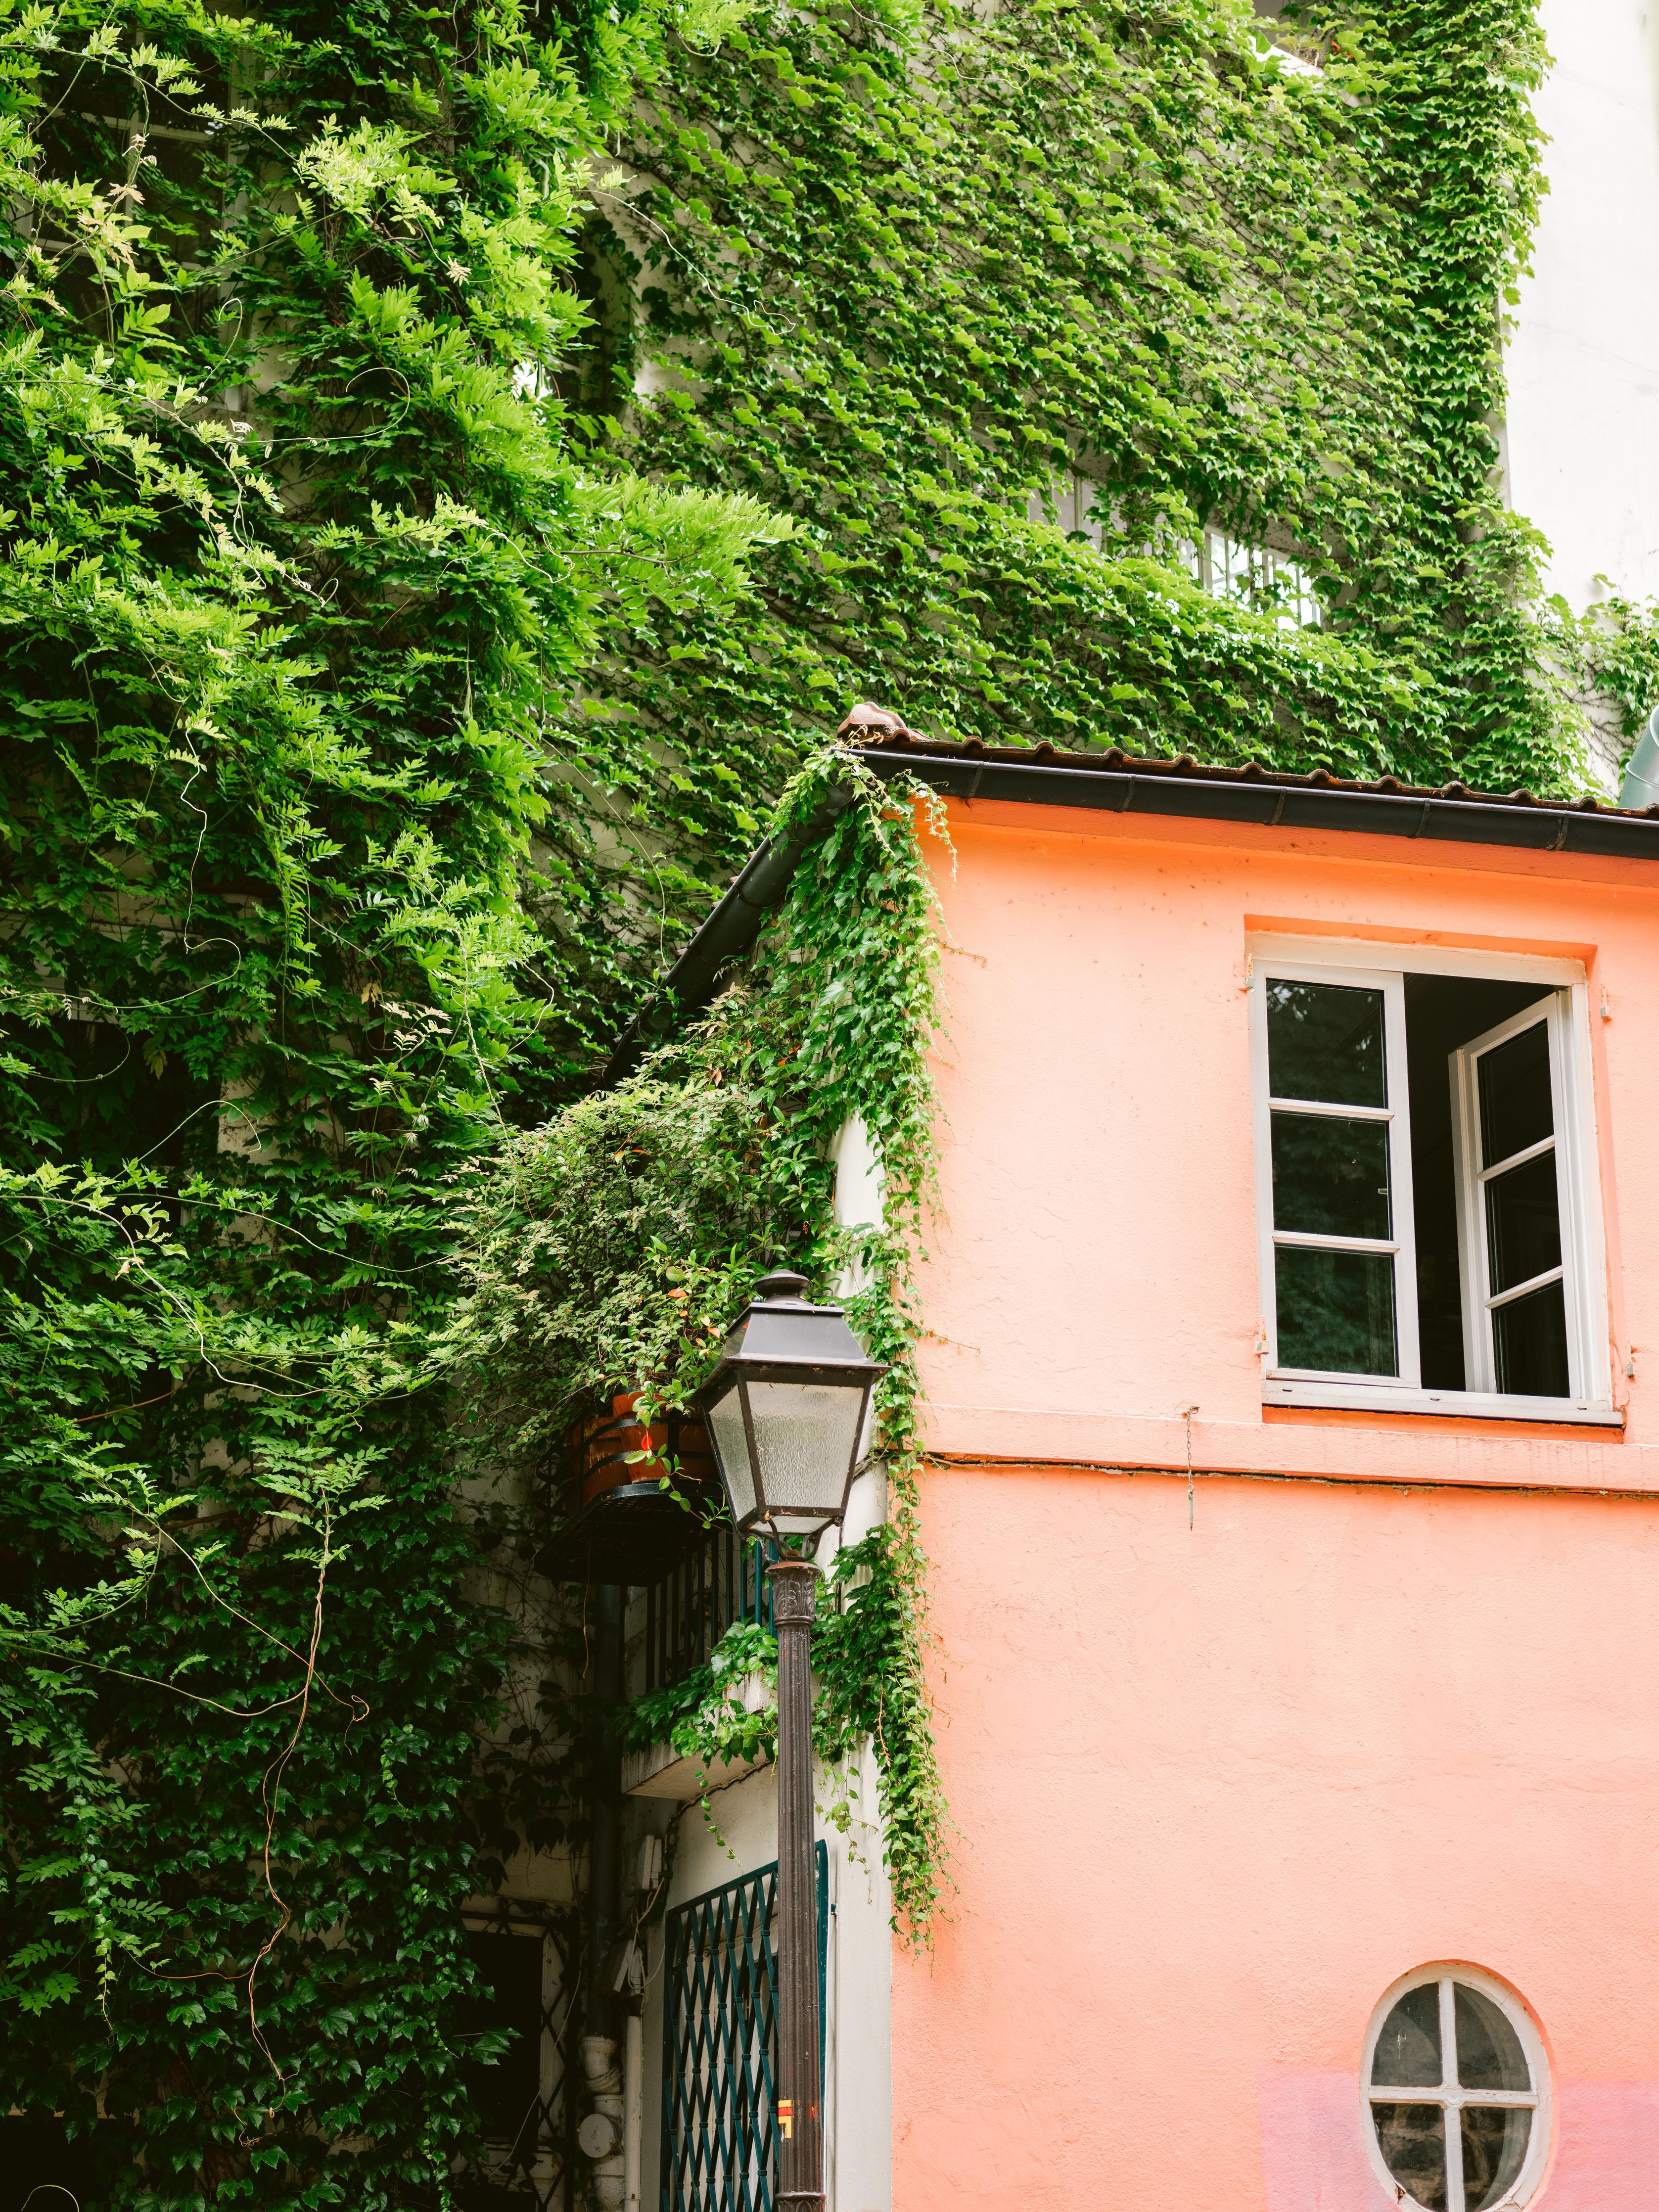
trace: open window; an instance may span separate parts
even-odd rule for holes
[[[1613,1419],[1584,1042],[1583,972],[1566,962],[1513,959],[1491,975],[1455,972],[1425,948],[1421,969],[1373,964],[1377,949],[1282,942],[1253,948],[1254,1051],[1263,1299],[1264,1395],[1269,1402],[1391,1407],[1564,1419]]]

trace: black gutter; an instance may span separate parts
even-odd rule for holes
[[[1659,860],[1659,818],[1542,804],[1525,805],[1323,787],[1139,773],[1130,768],[1073,768],[1042,763],[933,754],[904,745],[861,750],[858,757],[880,780],[913,777],[945,795],[1296,829],[1331,830],[1443,842]]]
[[[684,1021],[708,1005],[716,993],[722,968],[752,946],[766,913],[782,903],[800,856],[827,833],[854,801],[851,787],[833,787],[817,811],[787,836],[775,838],[752,854],[723,897],[693,937],[653,995],[619,1036],[600,1083],[601,1089],[611,1089],[636,1070],[647,1052],[675,1034]]]

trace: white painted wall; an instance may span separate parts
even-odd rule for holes
[[[817,1832],[828,1848],[830,1916],[827,1957],[825,2156],[826,2212],[891,2212],[891,1893],[882,1860],[876,1760],[866,1744],[844,1794],[823,1766],[816,1770]],[[696,1802],[671,1817],[673,1859],[668,1911],[776,1860],[776,1771],[769,1765],[711,1796],[712,1825]],[[884,1178],[879,1154],[862,1121],[854,1117],[842,1127],[830,1149],[836,1173],[834,1217],[846,1227],[878,1223],[884,1213]],[[661,2142],[665,1930],[660,1924],[647,1932],[644,2020],[646,2081],[644,2197],[654,2203]],[[827,1571],[842,1543],[854,1544],[886,1517],[885,1470],[877,1463],[854,1480],[843,1529],[826,1531],[817,1547],[817,1563]],[[845,1827],[823,1817],[840,1797],[849,1815]]]
[[[1540,526],[1553,548],[1547,583],[1578,612],[1603,594],[1598,574],[1625,596],[1659,595],[1659,0],[1540,0],[1540,15],[1554,64],[1534,103],[1549,142],[1543,153],[1549,186],[1534,246],[1534,276],[1523,283],[1507,349],[1506,484],[1511,506]]]
[[[816,1825],[828,1848],[830,1916],[828,1942],[825,2131],[827,2212],[891,2212],[890,1896],[873,1820],[877,1782],[873,1759],[867,1751],[860,1764],[850,1828],[845,1834],[820,1818]],[[712,1833],[698,1803],[679,1814],[669,1910],[776,1859],[776,1770],[769,1766],[710,1798],[719,1836]],[[646,2093],[643,2197],[654,2203],[659,2174],[665,1932],[660,1924],[648,1931],[644,2021]],[[829,1802],[828,1778],[821,1768],[817,1777],[819,1805]]]
[[[850,1227],[876,1225],[883,1220],[884,1210],[884,1174],[879,1153],[862,1118],[854,1115],[843,1123],[830,1146],[830,1157],[836,1171],[833,1212],[837,1224]]]

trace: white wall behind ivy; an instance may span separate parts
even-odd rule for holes
[[[1540,527],[1553,548],[1547,580],[1579,613],[1604,593],[1598,575],[1631,599],[1659,594],[1659,9],[1651,0],[1540,0],[1540,16],[1554,65],[1536,98],[1536,113],[1551,142],[1543,151],[1549,186],[1534,246],[1534,276],[1523,284],[1506,356],[1509,392],[1506,454],[1510,503]]]

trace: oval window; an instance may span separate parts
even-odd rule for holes
[[[1367,2038],[1363,2073],[1370,2149],[1395,2203],[1426,2212],[1496,2212],[1527,2203],[1541,2171],[1548,2141],[1548,2078],[1540,2038],[1524,2007],[1513,1992],[1476,1968],[1455,1966],[1425,1968],[1394,1986],[1381,2001]]]

